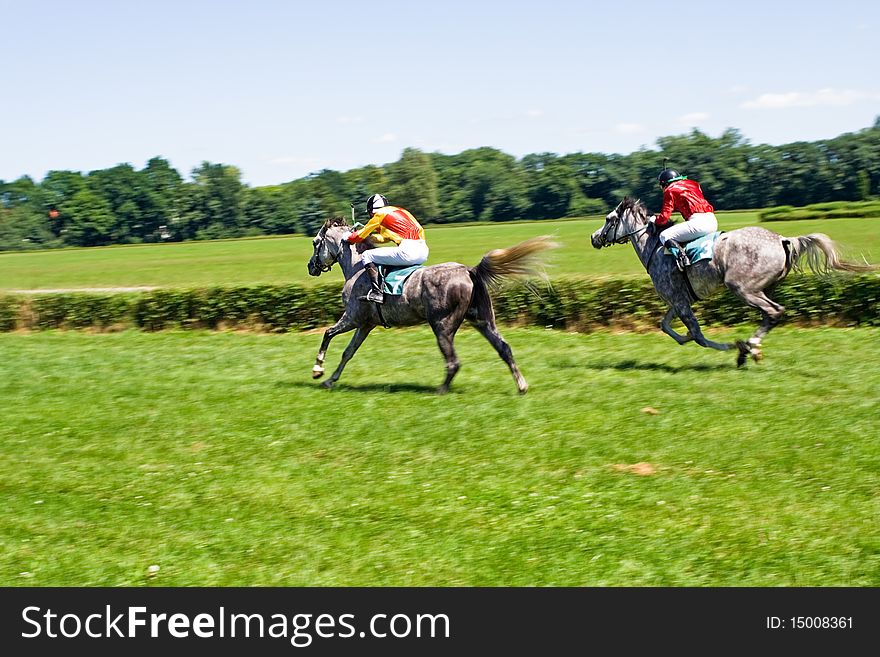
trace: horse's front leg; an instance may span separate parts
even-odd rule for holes
[[[677,316],[676,311],[671,307],[661,322],[661,329],[668,335],[674,339],[679,345],[683,345],[695,339],[689,332],[687,336],[683,336],[678,333],[671,327],[671,323]]]
[[[688,329],[688,332],[699,345],[703,347],[724,351],[735,349],[739,351],[736,365],[740,366],[745,362],[745,358],[749,355],[749,347],[744,342],[740,341],[733,343],[717,343],[707,339],[702,333],[701,329],[690,305],[675,308],[675,312],[681,319]]]
[[[325,388],[331,388],[339,378],[348,361],[353,357],[374,326],[369,326],[365,327],[358,327],[354,335],[344,351],[340,363],[334,372],[328,380],[321,384]]]
[[[337,335],[347,332],[355,328],[347,314],[344,314],[337,323],[327,329],[324,334],[321,345],[316,358],[316,362],[312,370],[312,378],[317,379],[323,376],[324,370],[323,366],[327,349],[331,340]]]

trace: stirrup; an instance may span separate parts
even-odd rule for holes
[[[692,264],[690,260],[686,254],[681,249],[676,257],[676,264],[679,271],[684,272],[686,267],[690,266]]]
[[[370,289],[366,295],[359,297],[360,300],[368,301],[380,304],[384,303],[384,294],[374,289]]]

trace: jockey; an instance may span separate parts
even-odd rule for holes
[[[661,213],[648,219],[659,232],[660,242],[666,248],[678,248],[677,267],[682,270],[691,263],[684,251],[683,244],[716,231],[718,226],[713,207],[704,197],[699,183],[679,174],[674,170],[666,168],[659,174],[658,180],[663,193],[663,202]],[[685,221],[677,225],[668,226],[673,211],[680,212]]]
[[[345,237],[351,244],[357,244],[368,238],[373,243],[395,243],[393,247],[371,249],[364,251],[362,255],[364,266],[370,277],[373,289],[359,299],[382,304],[385,299],[379,281],[379,275],[375,263],[396,266],[419,265],[427,260],[429,253],[425,238],[424,230],[411,213],[402,208],[389,205],[386,198],[379,194],[373,194],[367,201],[367,214],[371,217],[360,231],[347,233]]]

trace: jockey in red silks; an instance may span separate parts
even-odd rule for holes
[[[425,238],[424,229],[410,212],[402,208],[389,205],[386,198],[379,194],[374,194],[367,200],[367,213],[370,217],[366,225],[357,232],[348,233],[345,237],[350,243],[356,244],[368,238],[373,243],[394,243],[393,247],[377,248],[364,251],[362,255],[365,268],[372,282],[372,289],[359,299],[379,303],[384,303],[384,295],[380,286],[378,270],[375,263],[396,266],[419,265],[427,260],[429,253]]]
[[[649,219],[659,233],[660,243],[667,248],[678,248],[677,264],[680,270],[691,264],[682,245],[687,242],[717,231],[718,225],[713,206],[706,200],[698,182],[690,180],[671,169],[664,169],[657,178],[663,193],[663,205],[660,213]],[[680,224],[668,226],[673,211],[680,212],[685,221]]]

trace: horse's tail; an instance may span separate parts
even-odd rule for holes
[[[829,236],[819,233],[809,234],[809,235],[787,238],[791,249],[791,264],[796,268],[802,270],[802,265],[799,261],[803,259],[805,264],[815,273],[825,276],[833,270],[853,272],[868,272],[877,270],[878,266],[867,264],[853,263],[841,259],[838,248]]]
[[[485,255],[477,266],[471,270],[482,283],[490,288],[499,284],[503,278],[507,277],[540,275],[542,262],[538,254],[546,250],[559,246],[547,235],[530,239],[508,248],[492,250]]]
[[[488,290],[498,286],[504,278],[543,275],[541,252],[558,246],[550,236],[539,236],[505,249],[496,249],[487,253],[476,267],[470,268],[469,271],[474,282],[474,289],[471,306],[481,318],[493,317],[492,305]]]

